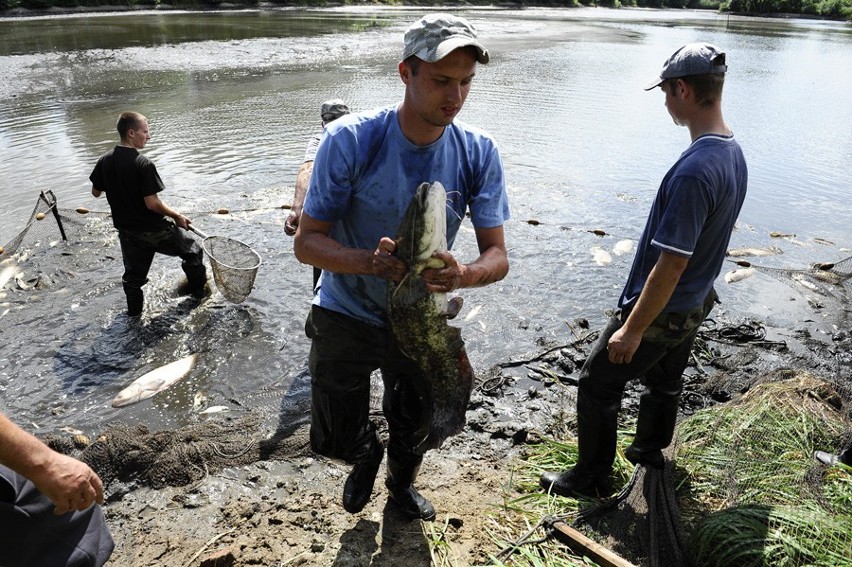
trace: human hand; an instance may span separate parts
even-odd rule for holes
[[[461,287],[462,277],[465,269],[464,265],[459,263],[450,252],[444,251],[436,251],[428,261],[427,268],[422,271],[421,275],[426,285],[426,289],[433,293],[447,293],[452,291]]]
[[[174,219],[177,226],[185,230],[189,230],[189,226],[191,223],[190,219],[182,215],[178,214]]]
[[[48,464],[41,469],[41,473],[30,479],[40,491],[48,497],[55,505],[54,513],[60,515],[74,510],[81,511],[85,510],[95,502],[103,504],[103,485],[101,480],[89,466],[78,460],[54,451]]]
[[[396,242],[389,237],[383,237],[380,241],[370,260],[370,267],[372,275],[382,278],[398,282],[402,279],[407,271],[407,265],[392,254],[396,249]]]
[[[284,228],[285,232],[288,236],[294,236],[298,227],[301,214],[301,209],[291,208],[290,212],[285,222]]]
[[[626,364],[630,363],[641,342],[642,334],[629,333],[623,325],[610,338],[607,345],[608,357],[609,361],[614,364]]]

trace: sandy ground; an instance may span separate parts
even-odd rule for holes
[[[504,545],[490,537],[488,527],[504,501],[520,495],[514,487],[526,451],[538,438],[565,431],[565,418],[573,414],[576,368],[589,344],[583,341],[570,345],[545,345],[524,364],[508,364],[480,377],[480,384],[472,398],[465,432],[449,441],[440,449],[427,454],[416,485],[435,505],[439,516],[431,523],[406,520],[386,496],[383,463],[372,500],[360,514],[346,514],[340,503],[342,488],[349,467],[306,453],[285,460],[263,461],[210,473],[191,485],[157,489],[108,485],[105,512],[117,546],[108,566],[169,566],[254,565],[369,566],[488,565]],[[703,366],[707,374],[698,377],[696,368],[689,368],[685,399],[722,401],[744,391],[752,381],[776,369],[808,369],[827,378],[848,380],[850,337],[842,331],[824,343],[811,342],[802,331],[803,341],[788,349],[771,344],[734,345],[713,344],[721,358]],[[622,413],[630,413],[636,402],[627,398]]]

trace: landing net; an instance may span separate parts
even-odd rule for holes
[[[234,303],[241,303],[251,292],[261,260],[259,254],[246,244],[234,239],[217,236],[209,236],[204,239],[203,247],[210,260],[215,281],[218,289],[228,300]]]

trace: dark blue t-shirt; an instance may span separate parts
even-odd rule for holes
[[[663,312],[684,312],[701,305],[720,272],[732,231],[746,194],[748,177],[746,163],[740,146],[733,138],[712,134],[702,136],[695,140],[666,174],[659,189],[641,238],[630,274],[619,302],[619,307],[632,306],[638,298],[652,269],[658,260],[661,251],[689,257],[689,262]]]

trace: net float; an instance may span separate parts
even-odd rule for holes
[[[43,213],[38,213],[37,215],[36,213],[35,219],[40,221],[44,219],[46,215]]]
[[[78,207],[76,210],[77,213],[81,214],[85,214],[89,213],[89,209],[88,209],[84,207]]]
[[[220,208],[217,210],[217,214],[227,214],[229,213],[229,209],[225,208]]]

